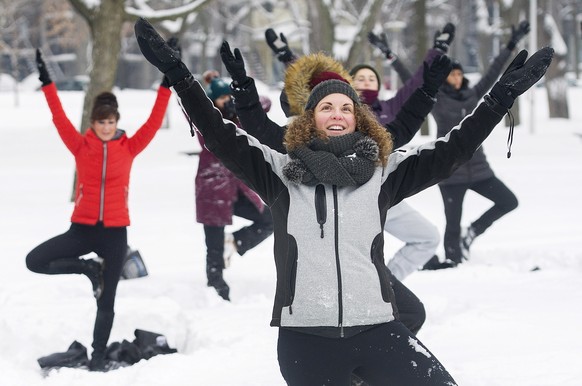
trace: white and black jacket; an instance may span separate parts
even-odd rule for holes
[[[274,222],[274,252],[277,274],[276,290],[271,325],[285,327],[327,327],[341,330],[345,327],[373,325],[390,321],[396,317],[390,281],[390,273],[385,265],[383,256],[384,236],[383,228],[387,210],[404,199],[448,177],[459,165],[468,160],[507,111],[493,103],[483,103],[455,129],[446,136],[409,151],[391,153],[387,167],[378,166],[369,182],[356,187],[340,187],[322,184],[315,186],[297,185],[286,180],[281,170],[291,160],[288,155],[277,152],[264,145],[231,122],[223,119],[198,82],[189,77],[175,86],[185,111],[204,138],[206,147],[218,157],[226,167],[258,194],[270,208]]]

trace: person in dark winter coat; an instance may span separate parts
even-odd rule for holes
[[[157,98],[147,121],[130,137],[117,126],[120,116],[115,95],[108,92],[100,93],[93,103],[90,120],[91,126],[84,135],[77,131],[67,117],[39,50],[37,50],[37,65],[44,94],[53,117],[53,121],[62,140],[74,157],[78,176],[75,189],[75,205],[71,219],[72,224],[68,231],[37,246],[26,256],[26,266],[33,272],[48,274],[84,274],[91,280],[97,304],[97,313],[93,333],[93,351],[90,363],[90,370],[106,371],[105,351],[113,323],[115,295],[127,248],[127,228],[130,224],[128,204],[128,196],[130,173],[134,158],[147,147],[162,124],[171,93],[165,77],[158,90]],[[103,259],[103,263],[90,259],[84,259],[79,257],[94,252]]]
[[[207,285],[215,288],[218,294],[225,300],[229,300],[230,289],[223,277],[223,271],[232,256],[235,252],[242,256],[249,250],[253,248],[270,236],[273,231],[271,214],[258,195],[232,174],[204,145],[204,139],[199,134],[198,138],[202,148],[200,155],[195,183],[196,221],[204,225],[205,239],[207,249],[206,260]],[[224,117],[238,123],[229,85],[225,80],[219,77],[214,77],[210,82],[207,92],[215,107],[219,109]],[[251,225],[245,226],[231,234],[225,234],[225,225],[231,225],[233,214],[252,221]]]
[[[487,161],[483,147],[480,147],[469,161],[457,169],[453,175],[439,184],[444,206],[446,222],[444,238],[445,261],[440,263],[434,259],[427,266],[433,269],[454,267],[469,257],[469,249],[475,238],[485,232],[493,223],[518,206],[518,200],[512,191],[496,176]],[[493,85],[501,73],[503,67],[510,57],[516,45],[529,31],[529,22],[523,21],[513,32],[510,40],[493,61],[487,71],[475,86],[469,88],[469,81],[464,77],[463,68],[459,62],[453,60],[453,68],[447,80],[440,90],[438,99],[432,111],[437,127],[437,137],[444,136],[475,108],[480,100]],[[493,206],[474,221],[462,233],[461,226],[462,207],[467,190],[472,190],[493,202]]]
[[[279,327],[278,358],[282,374],[288,385],[333,385],[348,384],[352,372],[373,385],[455,385],[454,380],[432,353],[398,320],[390,278],[383,256],[383,224],[388,209],[402,200],[448,177],[458,165],[467,161],[508,111],[516,98],[534,84],[545,72],[554,52],[550,48],[541,50],[526,62],[527,52],[520,53],[485,101],[468,117],[445,137],[406,152],[392,152],[392,141],[386,130],[362,104],[355,89],[338,74],[329,72],[318,78],[306,103],[304,112],[291,123],[285,135],[286,155],[272,150],[223,117],[207,97],[202,87],[154,29],[145,19],[139,19],[134,27],[139,46],[145,58],[168,77],[193,125],[204,137],[206,146],[230,170],[260,195],[271,209],[274,222],[274,250],[277,279],[271,325]],[[421,90],[431,97],[436,95],[438,85],[430,81]]]

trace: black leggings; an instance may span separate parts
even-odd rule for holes
[[[496,220],[518,207],[518,200],[512,191],[500,180],[494,176],[478,182],[464,184],[444,185],[438,185],[443,199],[446,221],[446,226],[444,236],[444,243],[445,255],[447,259],[458,262],[462,261],[462,253],[460,248],[461,222],[463,203],[467,190],[472,190],[486,198],[492,201],[495,204],[471,224],[476,236],[484,233]]]
[[[251,220],[252,224],[243,227],[233,233],[234,238],[237,246],[237,254],[242,255],[259,244],[267,238],[273,233],[273,223],[271,213],[269,208],[265,206],[262,212],[258,210],[254,204],[243,194],[239,194],[237,199],[234,203],[233,212],[235,216]],[[207,250],[207,262],[208,266],[219,268],[224,268],[223,252],[224,250],[224,226],[212,226],[204,225],[205,239]]]
[[[95,226],[72,223],[70,229],[64,233],[48,240],[33,249],[26,258],[27,268],[34,272],[41,273],[48,273],[48,267],[51,261],[59,259],[79,259],[79,257],[93,252],[104,259],[104,268],[103,272],[104,288],[101,296],[96,303],[99,311],[113,311],[116,291],[120,276],[127,247],[127,232],[126,227],[104,227],[100,222]]]
[[[455,381],[432,353],[399,321],[392,321],[348,338],[327,338],[279,328],[278,351],[278,359],[281,372],[288,386],[350,386],[350,374],[355,374],[370,386],[413,385],[417,386],[430,385],[456,385]]]

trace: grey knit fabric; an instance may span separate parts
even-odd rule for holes
[[[331,79],[322,82],[316,85],[311,92],[309,97],[305,106],[305,110],[313,110],[319,102],[325,97],[334,93],[340,93],[345,95],[352,99],[355,104],[360,104],[360,99],[356,91],[349,83],[336,79]]]
[[[378,158],[378,145],[371,138],[364,136],[361,131],[337,137],[333,137],[328,140],[314,139],[308,145],[294,150],[288,154],[294,159],[284,167],[284,175],[291,182],[313,186],[319,183],[327,183],[339,186],[358,186],[368,181],[374,173],[375,167],[375,162]]]

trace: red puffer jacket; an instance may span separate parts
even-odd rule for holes
[[[104,142],[99,139],[92,129],[88,129],[84,135],[78,132],[68,119],[62,107],[55,84],[51,83],[42,88],[52,114],[54,123],[61,138],[70,152],[74,155],[78,176],[77,180],[75,206],[71,221],[75,223],[93,225],[100,221],[107,227],[129,226],[128,196],[130,173],[133,160],[151,141],[160,127],[172,92],[163,86],[159,88],[156,101],[149,118],[132,137],[128,137],[123,130],[118,130],[114,139]]]

